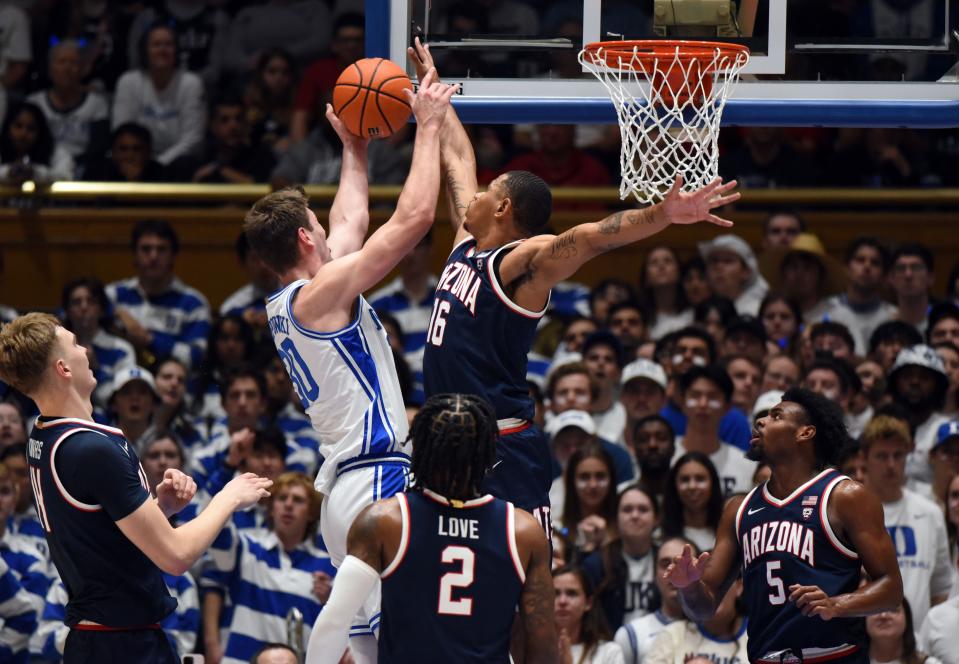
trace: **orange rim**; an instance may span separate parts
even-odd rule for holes
[[[584,49],[593,63],[601,63],[608,68],[631,71],[636,70],[633,65],[634,59],[647,65],[666,57],[677,58],[684,62],[701,59],[710,61],[710,67],[718,51],[720,57],[715,59],[717,63],[722,63],[725,57],[729,63],[736,62],[741,55],[749,56],[750,50],[745,46],[731,43],[684,40],[635,40],[633,41],[606,41],[587,44]],[[729,67],[721,67],[717,66],[717,70]]]

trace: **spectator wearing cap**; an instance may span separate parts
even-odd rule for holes
[[[765,391],[757,397],[752,408],[751,416],[754,423],[758,420],[767,416],[770,410],[781,402],[784,394],[784,390],[774,390]]]
[[[758,365],[762,363],[767,353],[767,337],[765,328],[760,320],[753,316],[739,316],[728,323],[722,347],[722,356],[737,355],[745,356]]]
[[[942,342],[949,342],[959,347],[959,306],[951,302],[942,302],[933,307],[929,314],[929,324],[926,333],[926,339],[930,346]]]
[[[759,389],[760,393],[774,390],[785,391],[799,384],[801,376],[800,367],[794,359],[787,355],[768,356],[764,362]]]
[[[13,445],[24,444],[27,442],[27,429],[21,409],[17,404],[11,401],[0,401],[0,449]]]
[[[959,473],[959,421],[953,420],[941,425],[938,430],[936,441],[929,453],[929,458],[932,471],[932,483],[928,493],[920,492],[937,502],[942,509],[946,508],[945,500],[950,483]]]
[[[948,539],[942,512],[934,502],[914,491],[904,487],[906,460],[913,446],[908,425],[900,420],[881,415],[871,421],[863,432],[861,443],[865,456],[866,475],[864,485],[882,501],[885,524],[895,546],[903,583],[903,594],[911,605],[917,624],[921,624],[930,607],[942,602],[948,597],[953,581],[953,569],[949,558]]]
[[[769,289],[768,284],[759,272],[758,265],[754,252],[741,237],[731,234],[722,234],[710,241],[699,243],[699,251],[706,264],[706,274],[709,285],[714,294],[726,297],[733,301],[738,312],[747,315],[757,315],[761,301]]]
[[[926,332],[927,318],[930,312],[930,290],[934,282],[934,268],[933,255],[928,248],[920,244],[906,244],[901,246],[893,253],[890,283],[895,293],[899,320],[914,326],[922,334]]]
[[[145,440],[152,435],[152,422],[154,410],[159,400],[153,375],[143,367],[133,366],[121,369],[114,377],[112,393],[108,402],[111,424],[120,429],[135,449],[140,450]]]
[[[846,290],[846,274],[840,263],[828,255],[819,238],[812,233],[800,233],[787,248],[778,247],[767,250],[760,260],[760,269],[773,290],[780,291],[800,305],[804,322],[809,323],[821,320],[827,309],[826,296]]]
[[[669,422],[677,436],[685,435],[687,424],[686,417],[681,406],[681,397],[678,386],[679,377],[693,367],[702,367],[714,362],[716,355],[715,345],[711,336],[701,329],[694,327],[687,327],[661,340],[661,352],[657,353],[670,381],[667,391],[667,403],[660,412]],[[720,438],[743,449],[748,449],[751,433],[751,426],[746,415],[732,408],[721,420],[719,430]]]
[[[731,379],[734,387],[730,403],[736,408],[747,414],[751,413],[755,402],[759,394],[761,375],[761,368],[751,357],[744,355],[727,355],[720,363]]]
[[[109,284],[105,289],[114,307],[115,313],[125,330],[125,336],[141,354],[157,362],[172,355],[189,367],[197,367],[201,362],[206,350],[207,339],[210,329],[210,309],[205,296],[176,277],[174,269],[180,241],[170,223],[162,220],[148,219],[136,223],[131,234],[131,248],[137,276]]]
[[[591,378],[598,386],[597,395],[592,404],[592,414],[597,426],[597,435],[608,440],[620,440],[626,423],[626,415],[624,407],[617,398],[621,374],[624,361],[624,352],[621,342],[613,333],[603,330],[593,334],[585,340],[581,353]]]
[[[798,236],[806,231],[806,223],[799,213],[793,210],[775,210],[763,221],[763,233],[762,246],[764,250],[776,248],[788,248]]]
[[[660,415],[654,414],[643,417],[635,424],[632,435],[633,441],[632,451],[639,469],[641,486],[661,504],[669,477],[671,463],[675,453],[675,435],[669,422]]]
[[[939,342],[931,345],[942,360],[948,379],[949,386],[942,412],[951,418],[959,417],[959,346],[949,342]]]
[[[900,352],[905,348],[923,343],[923,338],[913,325],[897,320],[893,320],[879,325],[870,337],[869,344],[869,355],[877,360],[887,374],[891,370]]]
[[[720,422],[729,408],[733,390],[733,384],[727,373],[716,365],[692,368],[678,379],[684,414],[688,420],[685,436],[677,437],[674,461],[688,452],[697,452],[707,455],[715,466],[719,476],[723,495],[728,496],[734,493],[747,492],[751,489],[755,463],[745,458],[741,449],[722,440],[719,431]]]
[[[546,425],[545,432],[550,438],[552,453],[561,471],[559,475],[554,478],[550,491],[551,518],[557,523],[562,521],[566,492],[564,479],[570,458],[577,452],[596,443],[596,426],[589,413],[582,410],[566,410],[549,421]]]
[[[631,361],[636,358],[639,346],[648,339],[647,320],[648,314],[643,307],[637,301],[631,300],[618,303],[610,307],[607,322],[608,329],[618,338],[623,349],[624,361]]]
[[[855,342],[850,331],[845,325],[832,321],[822,321],[811,326],[810,335],[810,340],[815,357],[829,357],[847,362],[853,360],[855,349]]]
[[[901,350],[888,377],[888,389],[893,403],[904,409],[911,428],[914,432],[915,447],[910,454],[906,466],[906,476],[910,486],[914,488],[917,482],[931,482],[931,470],[928,453],[934,444],[939,427],[950,419],[941,412],[948,389],[948,380],[942,360],[932,347],[920,344]]]
[[[879,239],[874,237],[860,237],[850,243],[845,252],[846,286],[845,292],[828,297],[826,301],[825,319],[845,325],[853,335],[855,354],[865,355],[873,332],[879,325],[893,319],[897,312],[896,307],[882,299],[882,295],[890,265],[890,252]]]
[[[622,436],[617,442],[629,449],[633,449],[633,434],[637,422],[644,417],[658,413],[666,403],[666,389],[668,385],[665,371],[659,364],[641,357],[626,365],[623,370],[619,398],[626,412],[626,423]]]

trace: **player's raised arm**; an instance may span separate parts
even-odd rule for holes
[[[685,546],[682,554],[674,559],[664,575],[679,591],[679,595],[684,612],[691,621],[700,622],[711,617],[738,575],[738,546],[735,533],[736,513],[744,497],[733,497],[727,502],[717,530],[716,544],[711,552],[704,552],[697,558],[692,558],[690,546]]]
[[[558,661],[558,643],[554,613],[554,591],[550,567],[550,550],[541,525],[530,514],[516,509],[516,538],[521,554],[530,556],[526,567],[526,578],[520,599],[519,608],[525,634],[525,664],[552,664]]]
[[[790,585],[790,601],[794,601],[804,615],[820,617],[824,619],[858,617],[893,610],[902,602],[903,592],[902,580],[895,549],[884,524],[883,509],[879,499],[858,482],[846,481],[836,486],[830,497],[828,510],[830,520],[840,527],[840,531],[857,553],[870,580],[855,591],[829,598],[818,586]]]
[[[351,133],[333,111],[332,106],[327,104],[326,117],[338,135],[343,145],[341,172],[336,194],[329,215],[329,232],[328,245],[333,258],[339,258],[359,250],[363,245],[368,229],[369,222],[368,183],[368,165],[367,152],[369,140],[358,137]]]
[[[442,175],[445,187],[451,222],[455,235],[454,244],[460,242],[468,233],[463,227],[467,206],[475,195],[478,188],[476,176],[476,159],[472,144],[452,104],[447,111],[440,138],[443,171]],[[428,45],[421,43],[417,36],[412,47],[408,48],[408,54],[416,69],[418,78],[422,81],[430,68],[435,68]]]

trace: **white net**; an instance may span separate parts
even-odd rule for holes
[[[609,42],[587,46],[579,55],[580,62],[604,84],[617,111],[622,140],[620,198],[625,199],[630,193],[641,203],[654,203],[662,200],[678,173],[684,177],[684,190],[691,191],[708,183],[718,175],[718,139],[721,117],[728,96],[748,58],[748,49],[731,45],[689,42]]]

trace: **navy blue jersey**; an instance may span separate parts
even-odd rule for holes
[[[859,585],[861,563],[858,554],[840,541],[832,531],[827,514],[828,497],[836,484],[849,479],[833,469],[826,469],[782,500],[772,497],[764,483],[750,492],[737,511],[736,530],[742,564],[744,585],[743,598],[748,608],[748,654],[751,661],[779,663],[781,652],[791,650],[802,655],[805,661],[815,661],[820,657],[836,658],[865,647],[863,619],[836,619],[825,621],[818,617],[805,617],[788,598],[792,584],[819,586],[827,595],[834,596],[854,591]]]
[[[432,662],[455,662],[459,664],[508,664],[510,633],[525,577],[515,540],[513,505],[488,495],[452,508],[442,496],[426,491],[398,494],[403,524],[401,543],[396,557],[382,573],[382,613],[379,643],[379,663],[384,664]]]
[[[475,239],[469,238],[454,247],[437,285],[423,362],[425,397],[443,393],[463,393],[485,397],[493,406],[498,420],[515,419],[533,420],[534,404],[529,395],[526,379],[527,357],[533,342],[537,325],[545,310],[538,312],[529,311],[512,302],[499,282],[497,273],[499,260],[520,242],[515,242],[496,249],[477,252]]]
[[[37,514],[44,528],[52,559],[67,589],[69,597],[64,622],[71,627],[83,619],[111,627],[141,627],[158,623],[176,608],[176,600],[170,596],[159,568],[122,533],[115,523],[132,513],[150,498],[146,477],[135,452],[120,430],[77,419],[57,419],[39,418],[28,443],[29,472]]]

